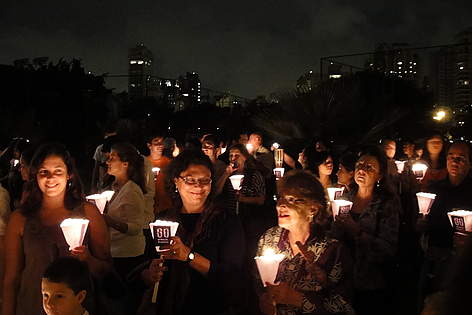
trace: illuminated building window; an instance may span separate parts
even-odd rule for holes
[[[133,83],[131,83],[130,86],[134,88],[135,87],[137,86]]]
[[[166,80],[165,84],[166,84],[167,87],[171,87],[172,85],[170,80]]]
[[[137,63],[138,64],[142,64],[145,63],[141,60],[138,60]]]
[[[329,78],[332,79],[338,79],[342,77],[342,75],[338,74],[332,74],[334,75],[329,75]]]
[[[136,64],[136,61],[135,60],[131,60],[130,63],[131,64]]]

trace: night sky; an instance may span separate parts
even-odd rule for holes
[[[372,51],[379,42],[407,42],[415,46],[443,44],[451,43],[456,33],[472,25],[472,0],[441,1],[437,0],[419,1],[403,0],[391,1],[353,0],[223,1],[121,1],[63,1],[51,0],[45,1],[3,0],[0,12],[0,64],[11,64],[17,58],[48,56],[54,61],[63,56],[81,58],[87,70],[99,74],[106,72],[114,74],[125,74],[127,70],[127,49],[141,41],[153,51],[155,60],[154,74],[164,77],[175,77],[188,71],[199,71],[203,86],[248,97],[264,94],[295,86],[296,79],[311,68],[318,72],[320,56]],[[118,90],[126,88],[126,78],[115,84]]]

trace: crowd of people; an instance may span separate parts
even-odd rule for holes
[[[181,146],[162,132],[149,131],[142,144],[147,149],[141,153],[127,137],[110,130],[91,158],[95,162],[89,187],[85,190],[73,158],[64,144],[55,143],[32,144],[19,138],[2,152],[0,158],[4,163],[0,188],[0,228],[1,310],[3,315],[162,314],[360,314],[468,314],[465,298],[469,272],[467,264],[472,258],[472,244],[469,240],[468,229],[453,225],[447,213],[455,210],[472,210],[471,145],[463,141],[447,141],[440,133],[431,133],[421,145],[416,141],[384,138],[374,145],[357,145],[335,150],[320,139],[308,141],[297,156],[277,144],[265,146],[262,133],[241,134],[239,138],[227,143],[211,133],[189,139]],[[71,248],[61,228],[61,222],[69,218],[87,219],[89,223],[82,245]],[[282,257],[273,282],[264,281],[254,258],[266,255],[267,249]],[[150,224],[156,220],[176,222],[178,227],[168,243],[159,243]],[[105,191],[114,191],[103,209],[85,196]],[[420,211],[417,196],[419,192],[434,194],[434,201],[427,211]],[[336,199],[350,202],[347,211],[334,211]],[[234,174],[243,178],[238,188],[234,183]],[[337,194],[327,193],[334,188],[341,188]]]

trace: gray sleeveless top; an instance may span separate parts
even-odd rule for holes
[[[41,280],[43,273],[49,264],[58,258],[70,255],[69,248],[61,229],[59,225],[55,226],[47,226],[43,225],[37,216],[26,217],[24,229],[23,240],[24,268],[21,275],[19,291],[17,296],[16,315],[36,315],[45,314],[42,305]],[[84,218],[83,206],[72,212],[70,217]],[[83,242],[86,243],[88,232]]]

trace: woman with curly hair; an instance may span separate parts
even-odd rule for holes
[[[279,266],[275,285],[267,284],[266,290],[262,290],[262,282],[258,278],[256,284],[260,287],[259,302],[261,311],[266,314],[353,314],[349,301],[349,258],[341,243],[326,236],[326,230],[329,217],[325,191],[319,180],[306,171],[294,170],[286,174],[279,182],[278,187],[279,197],[277,203],[278,225],[266,231],[260,239],[258,249],[258,255],[263,255],[265,250],[270,249],[276,253],[286,255]]]

